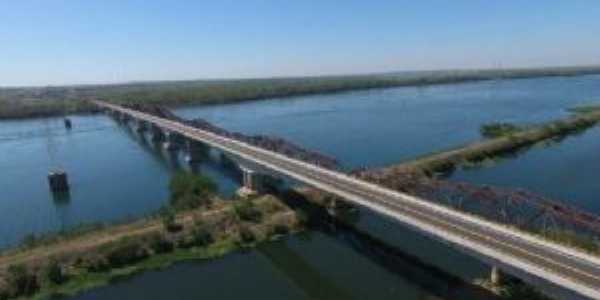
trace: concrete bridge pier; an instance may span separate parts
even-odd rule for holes
[[[504,278],[505,276],[501,270],[496,266],[492,266],[490,277],[490,281],[492,285],[496,286],[500,285],[504,282]]]
[[[118,118],[119,122],[123,124],[127,124],[128,123],[130,119],[129,115],[122,113],[121,112],[118,116]]]
[[[146,122],[142,120],[137,120],[136,123],[136,131],[141,134],[145,133],[144,132],[148,131],[148,126]]]
[[[336,217],[338,213],[338,207],[339,207],[338,203],[339,201],[335,199],[333,199],[329,201],[328,202],[326,205],[326,209],[328,214],[333,217]]]
[[[164,142],[166,139],[164,131],[159,127],[153,124],[151,124],[150,127],[151,137],[152,141],[157,143]]]
[[[186,144],[187,155],[186,156],[186,161],[191,164],[197,163],[201,161],[208,156],[209,149],[208,145],[205,144],[194,140],[187,139]]]
[[[240,166],[240,170],[242,171],[242,187],[237,191],[238,195],[242,197],[246,197],[257,194],[263,191],[262,176],[255,170],[246,166]]]
[[[180,149],[181,149],[181,144],[182,146],[184,137],[175,132],[165,131],[164,130],[165,139],[163,143],[163,148],[168,151],[176,151]]]
[[[117,122],[120,118],[120,112],[114,110],[106,109],[105,108],[105,113],[107,114],[115,120],[117,120]]]

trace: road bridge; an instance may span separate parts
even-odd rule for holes
[[[505,226],[415,197],[360,180],[351,176],[287,157],[283,155],[180,123],[105,102],[93,101],[101,108],[120,115],[122,119],[132,119],[145,122],[170,133],[176,133],[188,139],[204,143],[244,160],[324,191],[341,197],[350,202],[372,210],[478,258],[495,268],[522,279],[552,297],[560,299],[600,299],[600,258],[566,247]]]

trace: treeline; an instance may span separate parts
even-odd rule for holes
[[[120,103],[149,103],[174,106],[197,104],[222,104],[263,99],[325,93],[331,93],[355,90],[407,86],[418,86],[488,80],[526,78],[553,76],[571,76],[591,74],[600,74],[600,67],[564,67],[560,68],[493,70],[470,70],[394,73],[373,75],[333,76],[290,78],[223,80],[171,81],[102,85],[33,88],[16,88],[0,89],[0,118],[21,118],[59,115],[67,113],[90,112],[93,108],[81,100],[98,99]]]

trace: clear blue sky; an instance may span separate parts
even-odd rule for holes
[[[425,1],[379,0],[365,1],[343,0],[298,0],[180,1],[72,0],[55,1],[5,0],[0,6],[0,86],[29,85],[47,85],[145,80],[259,77],[337,74],[431,69],[600,64],[600,1],[594,0],[505,0],[499,1],[436,0]]]

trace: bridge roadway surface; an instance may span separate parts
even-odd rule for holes
[[[94,103],[103,108],[129,115],[133,118],[151,123],[166,130],[179,133],[189,138],[205,143],[246,160],[327,192],[340,196],[350,202],[366,207],[458,248],[506,271],[538,287],[541,291],[561,299],[600,299],[600,258],[537,238],[531,235],[480,218],[360,180],[339,172],[329,170],[240,142],[183,124],[107,103],[95,101]]]

